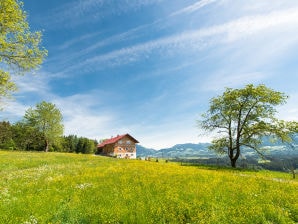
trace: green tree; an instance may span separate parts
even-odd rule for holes
[[[0,110],[3,109],[2,106],[3,102],[1,102],[2,100],[2,98],[6,98],[10,97],[10,92],[16,91],[17,88],[16,87],[15,82],[14,84],[11,80],[11,78],[8,72],[4,72],[4,71],[0,69]],[[1,57],[0,59],[0,65],[1,63]]]
[[[2,97],[9,97],[11,92],[16,90],[16,85],[11,79],[10,71],[12,71],[16,74],[22,74],[36,68],[40,65],[47,54],[47,51],[41,46],[41,32],[31,32],[27,19],[27,15],[23,8],[23,2],[19,0],[1,0],[0,3],[0,101]]]
[[[23,121],[21,121],[16,123],[11,127],[13,135],[13,139],[15,143],[15,147],[17,150],[34,151],[41,151],[45,149],[45,139],[43,133],[42,133],[34,127],[30,126],[30,125]]]
[[[49,150],[56,152],[69,152],[67,147],[65,147],[66,145],[66,140],[64,136],[62,136],[58,138],[60,139],[51,145],[51,149]]]
[[[2,121],[1,123],[0,121],[0,149],[14,149],[15,145],[13,139],[13,135],[12,128],[10,122],[6,121]]]
[[[64,128],[62,122],[62,115],[60,111],[54,104],[43,101],[43,102],[37,104],[35,109],[31,108],[29,108],[26,112],[24,117],[27,124],[28,124],[43,134],[45,141],[45,149],[46,153],[48,151],[51,144],[57,142],[63,134],[63,130]]]
[[[77,136],[75,135],[70,135],[68,136],[64,136],[64,141],[63,148],[64,148],[66,152],[76,152],[77,145],[79,140]]]
[[[273,140],[281,139],[284,142],[291,142],[292,140],[291,135],[298,132],[298,123],[294,121],[287,121],[279,120],[275,117],[276,111],[275,107],[285,103],[288,97],[285,94],[268,88],[264,85],[255,86],[251,84],[242,89],[235,89],[227,88],[225,92],[220,96],[211,99],[209,111],[202,115],[202,119],[199,123],[199,127],[207,131],[218,131],[218,137],[212,140],[211,150],[214,150],[219,153],[227,154],[231,162],[231,167],[236,167],[236,162],[240,155],[242,150],[249,148],[254,149],[259,155],[263,156],[262,149],[259,147],[263,136],[269,136]]]
[[[97,143],[97,141],[89,139],[85,137],[79,137],[77,143],[75,151],[76,153],[89,154],[94,153],[96,149]]]
[[[91,154],[95,152],[97,144],[95,143],[98,143],[94,140],[90,140],[92,139],[85,138],[85,144],[84,153],[87,154]]]

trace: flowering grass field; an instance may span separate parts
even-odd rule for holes
[[[220,223],[298,223],[298,181],[292,180],[290,174],[265,171],[256,172],[226,169],[216,169],[205,167],[183,166],[176,163],[154,162],[134,160],[124,160],[88,155],[67,154],[59,153],[33,153],[0,151],[0,223],[79,223]]]

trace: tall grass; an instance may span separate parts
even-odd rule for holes
[[[133,160],[123,160],[97,156],[55,153],[33,153],[0,151],[0,223],[134,223],[288,223],[298,223],[298,203],[297,198],[298,182],[290,179],[291,175],[274,172],[253,172],[221,169],[217,170],[211,170],[203,167],[181,166],[175,163],[153,162]]]

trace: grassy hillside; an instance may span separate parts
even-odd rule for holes
[[[290,174],[271,172],[254,172],[224,169],[213,170],[201,167],[181,166],[175,163],[155,162],[116,159],[89,155],[84,155],[53,153],[0,152],[0,223],[127,223],[286,223],[298,223],[298,203],[297,198],[298,182],[290,179]]]

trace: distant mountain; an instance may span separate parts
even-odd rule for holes
[[[137,152],[137,156],[140,157],[145,157],[155,154],[157,150],[152,149],[144,147],[140,145],[136,145]]]
[[[262,145],[265,146],[273,146],[284,145],[288,145],[279,140],[274,142],[272,140],[270,137],[263,137],[262,141]],[[295,146],[298,146],[298,134],[296,134],[292,136],[293,140],[293,142],[291,144]]]
[[[213,158],[218,157],[216,153],[208,149],[208,146],[210,146],[210,143],[200,143],[196,144],[190,143],[183,144],[178,144],[172,147],[158,150],[147,148],[141,145],[137,145],[137,157],[147,157],[170,158],[195,158],[193,157],[202,158]],[[264,148],[268,150],[264,153],[269,156],[285,156],[298,155],[298,134],[294,136],[294,141],[291,145],[283,143],[279,141],[275,142],[270,141],[269,137],[264,137],[262,145],[263,149]],[[246,150],[243,156],[249,156],[258,157],[254,150]]]
[[[216,157],[216,154],[208,149],[208,145],[209,147],[210,143],[199,143],[197,144],[188,143],[184,144],[178,144],[170,148],[167,148],[159,150],[155,155],[157,157],[167,157],[171,158],[182,157]]]
[[[144,147],[139,145],[137,145],[137,156],[140,157],[150,157],[169,158],[173,158],[180,157],[178,158],[185,157],[213,157],[217,155],[215,153],[208,150],[208,145],[209,147],[210,143],[199,143],[197,144],[187,143],[185,144],[178,144],[172,147],[158,150],[150,149]]]
[[[293,168],[298,168],[298,135],[294,135],[294,141],[291,145],[280,142],[273,142],[268,138],[264,138],[261,147],[266,150],[262,153],[266,156],[263,161],[258,154],[253,149],[247,149],[243,151],[237,163],[238,163],[237,167],[257,169],[264,169],[289,172],[288,171]],[[201,143],[195,144],[188,143],[184,144],[178,144],[172,147],[159,150],[150,149],[137,144],[137,157],[148,157],[163,158],[187,164],[197,164],[221,166],[230,166],[230,161],[227,155],[219,156],[214,152],[209,150],[210,143]]]

